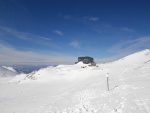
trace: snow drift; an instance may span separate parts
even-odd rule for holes
[[[61,113],[150,113],[150,66],[150,50],[143,50],[145,51],[138,52],[111,63],[102,64],[98,64],[97,67],[93,67],[80,63],[72,65],[60,65],[56,67],[52,67],[50,66],[28,74],[17,75],[12,79],[4,83],[0,81],[0,106],[1,112],[6,113]],[[109,81],[110,91],[107,90],[106,73],[109,73]]]

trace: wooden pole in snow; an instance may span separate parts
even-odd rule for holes
[[[107,88],[109,92],[109,73],[106,74],[107,80]]]

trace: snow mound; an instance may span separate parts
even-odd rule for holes
[[[84,65],[88,65],[83,63],[84,62],[79,62],[75,65],[83,66]]]

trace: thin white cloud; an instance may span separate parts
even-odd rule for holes
[[[90,21],[94,21],[93,22],[100,20],[99,19],[98,17],[94,17],[86,16],[81,19],[88,21],[86,20]]]
[[[141,37],[133,40],[129,40],[118,43],[111,47],[108,51],[112,53],[115,53],[117,57],[118,56],[122,56],[120,57],[125,56],[134,52],[135,52],[145,49],[150,49],[150,37],[148,36],[145,37]]]
[[[51,39],[48,37],[41,36],[30,33],[17,31],[17,30],[12,28],[1,26],[0,27],[0,31],[1,29],[0,33],[2,34],[2,37],[4,40],[8,38],[14,38],[19,39],[23,41],[25,41],[36,44],[40,45],[49,46],[54,48],[58,48],[58,46],[56,44],[52,43]]]
[[[49,62],[54,64],[67,63],[74,63],[72,62],[76,60],[76,58],[68,55],[58,54],[60,53],[55,54],[51,53],[53,54],[45,54],[40,52],[34,51],[24,51],[18,50],[14,48],[11,46],[0,44],[0,62],[3,63],[5,62],[18,64],[19,63],[27,63],[31,62],[36,63],[49,63]]]
[[[111,53],[115,54],[108,57],[102,58],[98,58],[94,60],[98,63],[102,63],[114,61],[121,58],[126,56],[130,54],[134,54],[133,53],[147,49],[150,49],[150,37],[148,36],[144,37],[142,37],[132,40],[123,41],[116,44],[112,46],[112,47],[107,50],[110,54]]]
[[[34,38],[41,40],[45,40],[49,39],[50,41],[50,38],[36,35],[31,33],[17,31],[17,30],[12,28],[1,26],[0,27],[0,28],[3,32],[0,33],[4,35],[9,35],[14,36],[14,37],[19,39],[33,41],[32,39],[36,39]]]
[[[43,37],[44,40],[51,41],[51,39],[49,38]]]
[[[121,30],[127,32],[135,32],[135,30],[127,27],[122,27]]]
[[[54,32],[54,33],[62,36],[63,34],[63,32],[59,30],[56,30],[52,32]]]
[[[77,41],[72,41],[70,44],[71,46],[75,48],[79,48],[79,42]]]
[[[72,19],[72,15],[66,14],[65,15],[61,13],[58,13],[58,16],[66,20],[68,20]]]
[[[98,21],[100,19],[97,17],[89,17],[89,20],[92,21]]]
[[[71,15],[64,15],[64,17],[63,15],[64,19],[69,20],[71,19]]]
[[[20,39],[27,40],[31,39],[30,38],[28,35],[30,34],[24,32],[20,32],[12,28],[1,26],[0,25],[0,29],[2,30],[1,34],[2,33],[5,35],[10,35]]]

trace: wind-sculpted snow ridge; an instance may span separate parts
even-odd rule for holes
[[[28,74],[23,74],[15,76],[14,78],[8,81],[4,82],[0,81],[0,109],[2,113],[150,113],[150,65],[150,50],[146,50],[128,56],[124,58],[114,62],[106,64],[99,64],[93,67],[86,65],[81,62],[79,64],[69,65],[60,65],[56,67],[50,66]],[[107,72],[109,75],[109,92],[107,86],[107,80],[106,76]]]
[[[0,77],[2,77],[15,76],[17,74],[16,70],[11,67],[2,66],[1,68],[0,66]]]
[[[1,66],[6,69],[7,69],[16,73],[17,72],[13,67]]]

